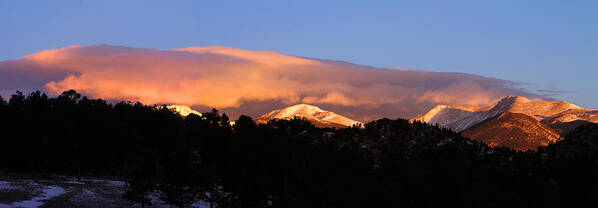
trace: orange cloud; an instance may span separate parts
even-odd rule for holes
[[[134,100],[149,104],[176,104],[209,108],[213,107],[232,113],[234,117],[241,113],[257,116],[273,109],[299,103],[310,103],[361,120],[383,117],[407,117],[417,115],[437,104],[460,105],[487,105],[506,95],[517,95],[534,96],[508,86],[515,84],[508,81],[459,73],[441,73],[418,70],[408,70],[386,69],[352,64],[344,62],[295,57],[267,51],[253,51],[217,46],[161,50],[104,45],[78,46],[43,51],[26,56],[20,60],[0,62],[0,93],[16,89],[31,90],[42,88],[50,94],[58,94],[70,88],[96,98]]]
[[[498,102],[499,97],[503,97],[504,91],[499,88],[484,89],[479,84],[468,81],[463,81],[449,86],[445,88],[426,90],[418,100],[420,102],[427,103],[425,102],[434,103],[444,103],[452,105],[469,106],[485,106]]]

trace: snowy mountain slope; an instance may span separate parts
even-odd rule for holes
[[[197,111],[196,111],[192,109],[188,106],[184,105],[170,105],[166,107],[173,111],[178,112],[181,116],[185,117],[189,115],[190,114],[195,114],[199,116],[203,115]]]
[[[535,117],[539,120],[548,117],[555,115],[568,110],[579,110],[584,109],[576,105],[567,102],[561,101],[555,101],[533,100],[528,99],[524,97],[518,96],[510,96],[502,99],[495,107],[495,108],[501,105],[499,110],[505,112],[520,113]]]
[[[487,107],[467,107],[439,105],[429,111],[414,118],[410,121],[419,121],[436,124],[442,127],[449,128],[475,140],[479,140],[491,146],[509,147],[519,150],[534,150],[538,147],[550,144],[558,140],[572,130],[582,125],[598,122],[598,111],[585,109],[570,103],[562,101],[548,101],[537,99],[530,99],[518,96],[506,96],[495,104]]]
[[[548,123],[567,122],[575,121],[577,120],[581,120],[588,121],[594,123],[598,123],[598,110],[578,109],[570,109],[546,118],[542,119],[544,121]]]
[[[494,117],[504,112],[519,113],[533,117],[538,120],[542,120],[565,113],[558,118],[561,119],[570,118],[569,114],[582,111],[585,112],[583,108],[563,101],[546,101],[538,99],[534,100],[519,96],[507,96],[494,105],[486,107],[470,107],[448,106],[440,105],[427,112],[416,117],[410,120],[437,124],[442,127],[446,127],[458,132],[462,131],[489,118]],[[577,119],[586,120],[583,116],[578,116]],[[585,116],[592,120],[591,116]],[[568,114],[564,112],[572,112]],[[595,120],[598,120],[597,116]]]
[[[333,112],[323,110],[315,106],[304,104],[297,104],[286,108],[272,111],[261,116],[255,121],[258,123],[266,123],[271,120],[278,119],[284,119],[288,120],[294,118],[295,116],[309,120],[317,126],[324,127],[346,127],[354,125],[361,125],[362,123],[345,117],[337,114]]]
[[[476,107],[469,107],[453,106],[439,105],[434,108],[426,113],[418,116],[412,120],[422,121],[422,122],[438,124],[439,126],[452,129],[458,132],[464,130],[464,129],[488,118],[494,116],[488,112],[488,107],[484,108]]]
[[[561,134],[561,136],[564,136],[574,129],[580,126],[585,125],[592,123],[598,123],[598,110],[576,109],[571,109],[573,110],[568,110],[560,113],[556,115],[542,119],[542,123],[552,128]]]

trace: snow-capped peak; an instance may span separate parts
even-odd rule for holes
[[[197,111],[196,111],[192,109],[188,106],[184,105],[170,105],[166,107],[173,111],[177,112],[181,115],[185,117],[192,113],[197,115],[199,116],[203,115]]]
[[[318,107],[310,105],[304,104],[298,104],[282,109],[279,113],[278,112],[274,118],[279,118],[277,119],[285,118],[296,115],[314,115],[317,113],[326,112],[324,111]]]
[[[495,105],[490,111],[504,112],[521,113],[534,117],[541,119],[572,109],[576,110],[582,108],[576,105],[567,102],[561,101],[547,101],[539,99],[530,99],[520,96],[509,96],[504,98]]]
[[[504,112],[519,113],[525,114],[540,120],[550,117],[569,110],[583,110],[579,106],[563,101],[547,101],[539,99],[531,99],[520,96],[506,96],[495,104],[487,107],[457,106],[438,105],[429,111],[410,120],[437,124],[442,127],[450,128],[458,132],[462,131],[478,123],[487,119],[498,115]]]
[[[304,104],[299,104],[290,106],[283,109],[275,110],[269,113],[262,115],[255,121],[264,123],[270,120],[277,119],[285,119],[287,120],[296,117],[304,118],[309,120],[326,124],[329,123],[344,126],[361,125],[362,123],[345,117],[337,114],[333,112],[323,110],[318,107],[312,105]]]

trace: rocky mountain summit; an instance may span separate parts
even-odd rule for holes
[[[576,105],[563,101],[548,101],[540,99],[531,99],[520,96],[506,96],[494,105],[483,107],[461,106],[453,106],[439,105],[427,112],[410,120],[436,124],[441,127],[449,128],[471,138],[485,142],[491,146],[503,146],[521,150],[532,150],[556,141],[573,129],[585,124],[598,122],[598,111],[594,110],[584,109]]]

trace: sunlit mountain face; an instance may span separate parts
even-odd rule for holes
[[[282,119],[287,120],[292,119],[297,117],[303,119],[310,121],[314,126],[321,127],[343,128],[347,127],[356,126],[361,126],[364,124],[362,123],[332,112],[320,109],[320,108],[315,106],[304,104],[299,104],[290,106],[283,109],[279,109],[268,113],[261,116],[256,119],[256,123],[266,123],[272,120]]]
[[[216,46],[161,50],[105,45],[71,46],[66,48],[47,50],[28,55],[18,60],[0,62],[0,92],[5,96],[17,90],[30,91],[40,89],[54,96],[70,88],[97,99],[138,101],[148,104],[164,104],[185,105],[202,112],[215,107],[234,118],[242,114],[256,117],[270,111],[301,103],[314,105],[362,122],[384,117],[395,118],[410,118],[439,104],[452,105],[485,106],[496,102],[506,95],[537,96],[515,88],[518,84],[514,82],[469,74],[432,72],[420,70],[390,69],[359,65],[345,62],[290,56],[268,51],[252,51]]]
[[[441,127],[449,128],[475,140],[479,140],[491,146],[507,147],[523,151],[536,149],[541,146],[545,146],[559,140],[572,130],[581,125],[598,122],[598,111],[582,108],[576,105],[563,101],[548,101],[540,99],[531,99],[519,96],[506,96],[495,104],[486,107],[438,105],[427,112],[410,120],[436,124]]]
[[[170,106],[165,106],[169,109],[180,114],[181,116],[185,117],[191,114],[194,114],[199,116],[203,115],[201,113],[192,109],[188,106],[182,105],[168,105]]]

